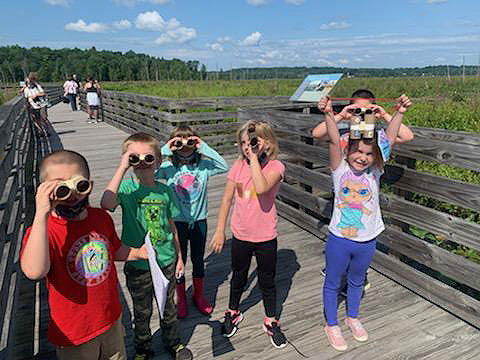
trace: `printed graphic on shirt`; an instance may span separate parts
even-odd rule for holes
[[[152,244],[155,246],[159,243],[166,241],[166,235],[163,229],[167,221],[166,216],[163,215],[166,204],[167,203],[163,200],[154,199],[145,200],[140,203],[143,210],[145,220]]]
[[[202,183],[200,179],[193,173],[186,171],[182,171],[175,174],[173,183],[171,185],[179,200],[182,205],[186,205],[194,203],[198,201],[201,195],[202,189]]]
[[[238,195],[241,198],[248,199],[252,198],[256,198],[257,196],[256,190],[254,185],[252,183],[251,187],[248,188],[244,190],[244,186],[243,183],[236,183],[236,187]]]
[[[339,222],[336,226],[341,232],[344,237],[349,238],[354,238],[358,236],[358,231],[365,229],[365,227],[362,221],[363,215],[368,216],[373,212],[366,207],[366,203],[370,201],[372,197],[372,192],[368,180],[364,174],[360,176],[355,175],[349,170],[344,174],[340,180],[340,187],[338,196],[341,201],[337,205],[341,214]]]
[[[104,236],[95,232],[91,232],[83,236],[76,241],[68,252],[67,259],[67,270],[71,277],[80,285],[90,287],[97,286],[107,279],[112,267],[109,257],[108,242]]]

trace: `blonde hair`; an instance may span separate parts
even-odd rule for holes
[[[187,138],[193,136],[197,136],[198,138],[198,135],[190,126],[186,125],[181,125],[177,127],[171,132],[169,140],[170,140],[176,137],[185,138]]]
[[[255,134],[259,137],[266,141],[266,154],[269,160],[277,159],[279,152],[279,147],[277,139],[275,134],[270,124],[266,122],[249,121],[242,125],[237,131],[237,140],[239,155],[240,159],[243,158],[243,154],[241,144],[242,140],[241,139],[242,135],[251,125],[255,125]]]
[[[90,171],[88,163],[85,157],[77,152],[70,150],[60,150],[51,153],[45,156],[42,160],[39,168],[40,172],[40,181],[43,182],[45,181],[48,175],[48,167],[52,165],[65,164],[71,165],[74,164],[78,165],[83,176],[88,179],[90,178]]]
[[[161,160],[161,149],[158,140],[154,137],[146,133],[142,132],[138,132],[131,135],[126,139],[124,141],[122,145],[122,153],[126,153],[129,146],[133,143],[141,143],[149,145],[152,147],[158,160]]]

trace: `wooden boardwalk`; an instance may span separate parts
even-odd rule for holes
[[[283,329],[289,340],[300,352],[313,359],[428,359],[443,360],[480,359],[480,331],[469,325],[371,269],[368,277],[373,286],[367,291],[361,311],[361,316],[370,335],[370,341],[365,344],[356,343],[349,332],[342,326],[350,349],[344,353],[337,352],[328,346],[323,330],[322,293],[323,241],[280,217],[277,283],[278,301]],[[281,350],[275,350],[262,330],[263,308],[253,263],[248,288],[244,294],[241,306],[245,319],[236,335],[228,341],[220,335],[220,322],[228,302],[230,271],[230,245],[228,241],[225,249],[220,255],[206,254],[206,285],[207,297],[217,305],[211,317],[201,316],[189,300],[190,317],[180,321],[181,337],[193,351],[195,359],[300,359],[299,353],[291,345]],[[94,182],[94,189],[91,199],[92,206],[99,206],[100,196],[119,162],[121,143],[127,134],[104,123],[86,124],[86,113],[70,111],[68,105],[60,104],[49,110],[50,117],[65,149],[71,149],[82,153],[89,161]],[[225,181],[225,176],[218,176],[211,179],[209,187],[209,238],[214,228]],[[117,264],[124,308],[124,324],[127,332],[128,355],[133,356],[131,299],[125,286],[122,264]],[[158,359],[170,359],[163,351],[158,328],[158,313],[156,312],[151,324],[155,340],[155,350],[159,353]],[[118,210],[114,215],[117,231],[121,233],[121,214]],[[187,263],[187,286],[191,283],[190,274],[191,264]],[[343,319],[345,314],[342,306],[338,319]],[[51,352],[45,354],[44,358],[54,358]]]

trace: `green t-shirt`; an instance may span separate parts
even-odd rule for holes
[[[179,215],[179,210],[177,204],[171,189],[158,181],[154,187],[150,187],[142,185],[132,178],[128,178],[121,182],[117,197],[122,209],[122,241],[125,245],[137,248],[141,247],[144,243],[147,232],[149,232],[152,245],[156,249],[157,261],[160,267],[164,267],[173,263],[176,259],[176,252],[173,235],[168,221]],[[139,260],[131,262],[138,269],[149,270],[148,260]]]

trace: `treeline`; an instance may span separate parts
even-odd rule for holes
[[[267,79],[294,79],[303,78],[310,74],[317,74],[340,73],[356,77],[393,77],[410,76],[414,77],[421,76],[448,76],[448,74],[455,76],[462,75],[465,71],[465,75],[479,75],[479,66],[454,66],[441,65],[435,66],[409,68],[357,68],[335,67],[269,67],[247,68],[238,68],[230,70],[226,70],[212,71],[208,73],[208,78],[223,80],[244,80]]]
[[[29,72],[33,71],[38,72],[40,80],[44,82],[50,82],[63,81],[67,75],[76,73],[82,79],[92,76],[101,81],[129,81],[142,80],[146,81],[165,80],[197,80],[206,79],[207,74],[206,67],[197,61],[184,61],[177,59],[168,60],[143,54],[138,54],[132,51],[126,53],[111,51],[98,51],[93,47],[87,50],[67,48],[56,50],[45,47],[34,47],[29,49],[18,46],[5,46],[0,48],[0,81],[4,83],[16,83],[24,79]]]

